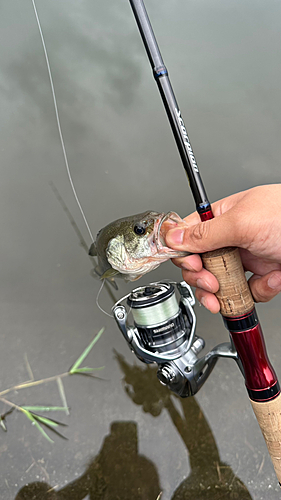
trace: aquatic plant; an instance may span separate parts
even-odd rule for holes
[[[69,407],[68,407],[62,379],[71,375],[86,375],[91,376],[94,371],[102,370],[105,367],[91,368],[86,366],[84,367],[81,365],[103,333],[104,328],[102,328],[67,372],[49,377],[44,379],[35,380],[29,364],[27,360],[27,366],[31,377],[30,380],[21,384],[13,386],[0,392],[0,401],[9,406],[11,408],[4,413],[0,414],[0,425],[3,431],[7,432],[6,422],[7,416],[11,414],[14,410],[19,411],[26,416],[48,441],[53,443],[53,441],[44,429],[44,427],[65,439],[68,439],[58,431],[58,426],[67,426],[66,424],[37,413],[38,412],[57,412],[62,411],[69,415]],[[58,406],[18,405],[4,397],[9,393],[51,382],[56,380],[63,406]]]

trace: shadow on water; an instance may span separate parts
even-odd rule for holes
[[[173,494],[172,500],[199,500],[203,499],[218,500],[222,499],[227,500],[250,500],[252,497],[245,486],[228,465],[221,461],[215,439],[208,423],[199,405],[194,397],[183,399],[177,398],[181,407],[182,415],[177,409],[173,401],[174,397],[166,387],[160,384],[156,376],[156,369],[149,366],[145,368],[128,365],[122,355],[116,354],[117,359],[124,374],[124,386],[128,395],[135,404],[142,406],[144,411],[157,418],[164,408],[168,413],[183,442],[189,454],[191,473],[180,485]]]
[[[154,417],[158,417],[163,410],[167,411],[188,452],[191,470],[190,474],[178,487],[170,500],[251,500],[251,496],[246,487],[229,466],[221,461],[214,437],[207,421],[195,398],[178,399],[181,409],[181,413],[176,407],[174,397],[169,390],[160,384],[156,376],[156,370],[150,366],[142,367],[129,365],[122,356],[116,353],[116,357],[123,374],[124,389],[132,401],[136,404],[142,406],[144,412],[150,413]],[[145,500],[156,500],[161,490],[156,466],[144,456],[138,454],[138,447],[137,424],[133,422],[112,422],[110,434],[105,437],[99,454],[89,464],[84,474],[79,478],[58,491],[54,491],[47,483],[38,482],[27,485],[20,490],[14,500],[82,500],[86,498],[90,500],[130,500],[134,499]]]
[[[47,483],[39,482],[32,483],[23,487],[17,495],[15,500],[82,500],[86,498],[90,500],[111,500],[115,499],[130,500],[134,499],[145,500],[156,500],[160,490],[158,475],[156,468],[152,462],[145,457],[138,454],[138,447],[137,424],[133,422],[112,422],[110,433],[104,440],[100,451],[96,458],[91,461],[83,475],[57,492]]]

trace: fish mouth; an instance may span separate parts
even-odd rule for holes
[[[176,228],[179,224],[182,225],[184,221],[181,218],[177,213],[173,212],[169,212],[166,214],[162,214],[160,218],[156,221],[154,229],[154,240],[157,250],[158,255],[161,255],[172,258],[175,257],[181,257],[191,255],[191,252],[174,250],[166,245],[165,237],[169,230]]]

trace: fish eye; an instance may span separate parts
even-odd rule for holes
[[[139,223],[135,225],[134,228],[133,228],[136,235],[144,235],[146,232],[146,225],[142,224],[143,223]]]

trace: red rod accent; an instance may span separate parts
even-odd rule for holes
[[[230,332],[232,338],[238,354],[242,362],[245,373],[245,379],[246,387],[251,390],[258,390],[270,388],[272,386],[277,382],[277,377],[268,357],[262,331],[260,324],[259,324],[252,328],[252,329],[241,332]]]
[[[233,333],[229,327],[229,323],[232,319],[234,322],[245,319],[253,313],[251,310],[250,312],[240,317],[227,318],[228,324],[228,328],[238,354],[241,360],[244,370],[246,387],[250,390],[262,390],[271,388],[271,387],[278,382],[277,377],[268,357],[261,327],[259,323],[251,329]],[[213,219],[214,217],[211,209],[209,208],[204,212],[199,213],[202,222]]]
[[[204,222],[208,220],[210,220],[214,218],[212,211],[213,210],[208,210],[207,212],[201,213],[200,214],[200,218],[202,222]]]

